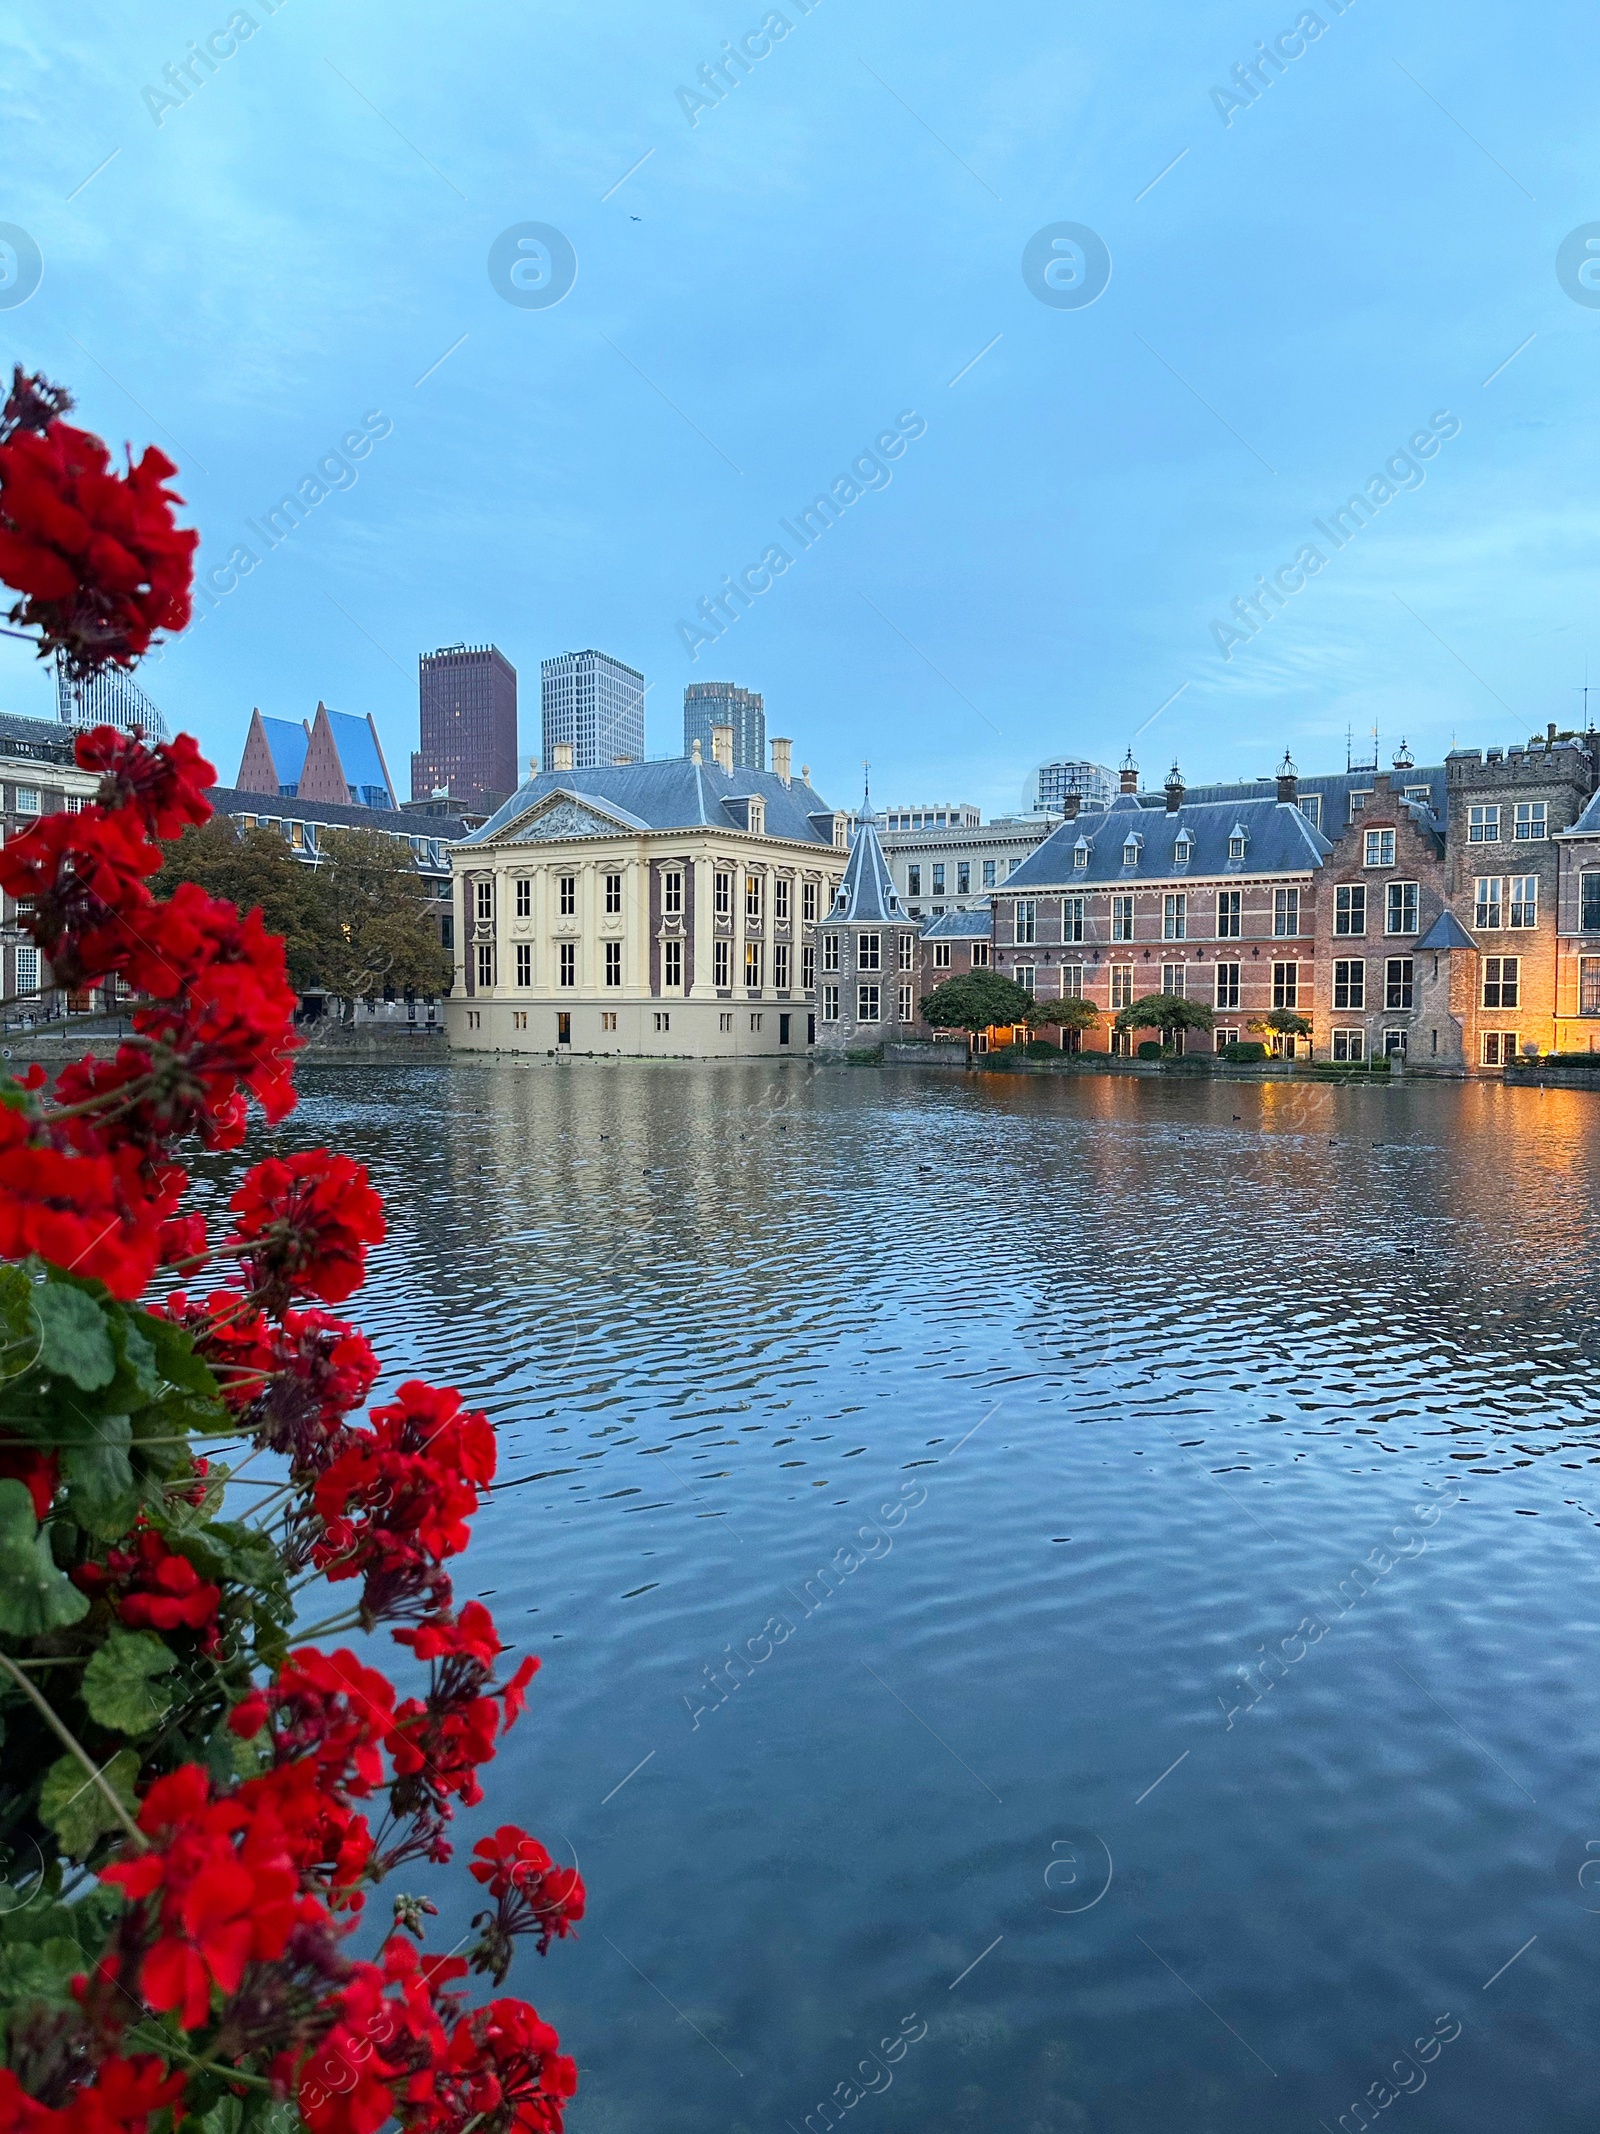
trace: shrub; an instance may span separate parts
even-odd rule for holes
[[[1231,1041],[1223,1047],[1221,1058],[1235,1063],[1254,1064],[1264,1061],[1268,1055],[1266,1046],[1257,1040]]]
[[[1137,1048],[1137,1058],[1144,1060],[1158,1060],[1163,1057],[1164,1048],[1157,1042],[1151,1041],[1142,1041]]]
[[[1062,1057],[1061,1048],[1047,1041],[1035,1039],[1029,1042],[1025,1049],[1026,1057],[1039,1060],[1056,1059]]]

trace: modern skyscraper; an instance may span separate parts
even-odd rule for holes
[[[1077,796],[1081,806],[1100,809],[1109,805],[1115,788],[1114,776],[1108,768],[1083,759],[1054,759],[1038,766],[1034,807],[1041,812],[1063,813],[1066,797]]]
[[[420,749],[412,755],[411,798],[428,799],[436,788],[445,788],[463,807],[475,808],[507,798],[518,785],[517,745],[518,717],[516,669],[496,646],[457,644],[419,656]]]
[[[608,766],[622,760],[641,761],[645,753],[645,676],[610,656],[591,649],[563,654],[542,663],[542,761],[547,768],[553,764],[556,745],[566,743],[572,747],[572,767]]]
[[[700,741],[703,760],[710,761],[712,753],[711,738],[713,725],[731,725],[734,735],[733,762],[736,768],[766,769],[766,726],[762,696],[726,682],[708,682],[688,684],[684,693],[684,756],[691,756],[694,741]]]

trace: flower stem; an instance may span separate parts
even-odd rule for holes
[[[102,1795],[123,1829],[140,1852],[148,1849],[148,1839],[129,1815],[125,1805],[104,1777],[88,1753],[57,1715],[47,1701],[10,1657],[0,1652],[0,1669],[11,1677],[37,1708],[51,1729],[85,1770],[90,1781]]]

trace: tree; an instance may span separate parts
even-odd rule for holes
[[[978,969],[948,979],[927,995],[922,1005],[922,1019],[933,1028],[960,1029],[974,1035],[994,1027],[1008,1027],[1027,1022],[1034,997],[1002,974],[989,969]]]
[[[166,844],[164,864],[153,885],[157,895],[168,898],[182,881],[195,883],[213,897],[245,911],[260,908],[267,930],[285,938],[290,983],[299,993],[320,986],[332,945],[312,867],[295,857],[279,832],[263,828],[243,828],[228,817],[216,816],[200,826],[188,825],[177,840]]]
[[[1191,1029],[1209,1031],[1214,1028],[1215,1016],[1210,1007],[1175,994],[1155,993],[1140,998],[1117,1014],[1114,1025],[1125,1032],[1148,1029],[1158,1031],[1164,1049],[1174,1049],[1184,1031]]]
[[[1276,1035],[1297,1038],[1310,1038],[1313,1033],[1313,1026],[1310,1020],[1297,1012],[1286,1009],[1274,1009],[1250,1019],[1248,1027]]]
[[[353,828],[324,833],[320,840],[320,862],[316,871],[331,943],[323,985],[346,1002],[387,989],[432,996],[449,991],[453,960],[440,944],[437,915],[427,885],[411,863],[409,849],[382,832]]]
[[[1065,997],[1056,999],[1034,999],[1025,1017],[1030,1027],[1054,1026],[1062,1029],[1082,1032],[1099,1026],[1100,1012],[1093,1003],[1083,998]]]

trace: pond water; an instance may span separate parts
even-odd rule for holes
[[[1582,1093],[1408,1083],[1392,1088],[515,1060],[308,1073],[285,1143],[327,1140],[370,1164],[393,1225],[358,1311],[393,1371],[457,1383],[499,1426],[502,1467],[461,1584],[544,1664],[460,1850],[494,1820],[517,1819],[581,1865],[591,1896],[582,1938],[512,1972],[581,2064],[573,2134],[1003,2129],[1009,2134],[1385,2127],[1592,2129],[1600,2102],[1600,1694],[1600,1413],[1594,1389],[1600,1103]],[[458,1868],[440,1928],[454,1941],[471,1909]]]

